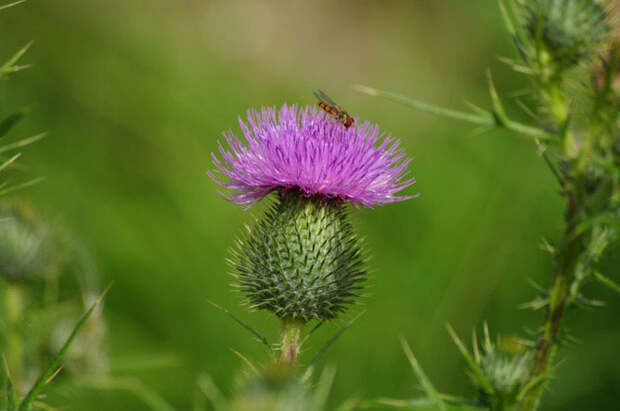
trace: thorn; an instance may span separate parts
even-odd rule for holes
[[[57,370],[45,381],[45,385],[49,384],[60,372],[63,368],[64,366],[62,365],[60,366],[59,366]]]

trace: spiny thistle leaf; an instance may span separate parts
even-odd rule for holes
[[[246,236],[238,241],[238,247],[233,252],[235,258],[232,262],[233,274],[238,279],[238,286],[246,296],[251,308],[259,310],[269,310],[281,318],[290,318],[305,321],[334,319],[344,312],[347,306],[356,302],[366,276],[361,246],[347,218],[347,212],[339,201],[321,197],[305,197],[299,191],[280,192],[279,201],[251,228]]]
[[[353,85],[352,88],[360,92],[373,96],[380,96],[399,103],[424,111],[441,116],[461,120],[480,125],[486,128],[505,128],[526,137],[544,140],[556,140],[557,136],[542,129],[526,125],[509,119],[504,115],[501,117],[496,117],[493,113],[487,112],[486,115],[478,110],[474,113],[464,112],[445,108],[429,104],[421,101],[397,94],[361,85]],[[494,104],[498,104],[498,99],[496,94],[492,96]]]

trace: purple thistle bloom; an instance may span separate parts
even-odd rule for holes
[[[405,179],[410,158],[406,158],[398,140],[379,132],[379,127],[365,121],[347,129],[328,115],[311,107],[300,109],[296,105],[290,106],[284,105],[277,114],[275,107],[263,107],[260,112],[253,110],[248,111],[247,123],[238,118],[247,146],[230,130],[224,135],[229,151],[218,141],[219,151],[223,162],[212,152],[215,170],[207,173],[216,183],[228,190],[223,196],[235,204],[251,206],[276,189],[297,189],[309,196],[320,195],[370,207],[409,199],[417,196],[395,196],[397,192],[413,184],[414,178]],[[229,177],[229,181],[225,182],[218,178],[213,172]]]

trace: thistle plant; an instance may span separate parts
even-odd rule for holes
[[[408,199],[413,196],[397,196],[398,192],[414,183],[414,178],[407,178],[407,167],[409,163],[397,140],[380,132],[378,126],[357,120],[357,125],[347,128],[330,117],[310,107],[284,106],[278,110],[271,108],[248,111],[247,121],[239,120],[245,143],[230,131],[224,135],[228,148],[219,144],[220,158],[213,154],[214,170],[209,172],[210,177],[225,189],[221,194],[233,203],[249,207],[274,192],[274,203],[238,240],[231,260],[232,274],[251,309],[270,311],[282,321],[280,363],[294,364],[300,348],[302,331],[309,322],[315,320],[320,323],[340,318],[350,306],[360,301],[366,276],[365,259],[361,242],[350,224],[348,205],[358,208],[391,203]]]
[[[618,82],[618,43],[609,39],[608,10],[601,0],[522,0],[509,2],[509,7],[499,3],[505,24],[516,46],[518,57],[514,59],[503,59],[514,71],[531,79],[533,100],[522,104],[533,118],[532,124],[523,124],[508,117],[489,74],[489,83],[493,107],[490,111],[474,106],[474,112],[462,112],[435,106],[399,95],[361,86],[357,89],[371,95],[382,96],[432,113],[470,122],[486,128],[507,129],[532,140],[558,182],[565,206],[563,232],[558,241],[546,240],[543,247],[553,255],[555,267],[548,289],[542,287],[540,296],[524,306],[545,310],[544,321],[529,349],[525,348],[510,360],[503,360],[502,380],[513,381],[514,392],[496,387],[497,373],[484,362],[476,361],[456,336],[455,340],[470,366],[476,387],[484,391],[484,400],[478,399],[473,403],[489,409],[509,409],[532,410],[539,407],[541,397],[553,370],[554,355],[563,338],[562,326],[565,312],[585,306],[598,306],[599,302],[586,296],[584,287],[590,281],[598,281],[616,291],[620,290],[615,281],[601,272],[598,263],[602,255],[618,238],[620,215],[620,86]],[[428,395],[437,400],[436,404],[444,404],[440,397]]]
[[[6,154],[12,152],[37,141],[44,137],[45,133],[40,134],[27,138],[11,142],[7,142],[3,141],[11,130],[15,127],[29,110],[25,108],[5,116],[0,117],[0,196],[2,196],[29,186],[35,184],[42,180],[40,178],[29,180],[25,182],[16,183],[11,183],[6,176],[7,172],[10,168],[15,166],[17,160],[21,154]],[[20,60],[30,47],[31,43],[28,43],[11,57],[4,63],[0,65],[0,81],[8,79],[12,75],[30,66],[18,64]],[[24,2],[24,0],[11,3],[0,5],[0,12],[4,11],[8,8]]]
[[[0,202],[0,351],[5,355],[16,389],[22,390],[31,385],[45,366],[60,348],[82,311],[97,298],[98,279],[89,255],[71,233],[58,222],[51,223],[41,215],[31,203],[22,199],[4,198]],[[91,320],[76,339],[65,361],[65,373],[89,374],[94,375],[103,373],[106,368],[106,360],[102,348],[105,324],[100,311],[95,311]]]

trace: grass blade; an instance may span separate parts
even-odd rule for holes
[[[441,410],[443,411],[446,410],[446,407],[442,400],[440,399],[438,394],[433,385],[427,376],[418,362],[408,344],[404,338],[400,340],[404,351],[408,359],[413,371],[416,376],[429,400]]]
[[[74,328],[59,352],[44,372],[38,378],[19,406],[18,411],[29,411],[31,408],[37,396],[46,383],[58,368],[61,362],[68,351],[73,341],[81,329],[109,290],[112,285],[111,283],[91,306],[82,316]]]

